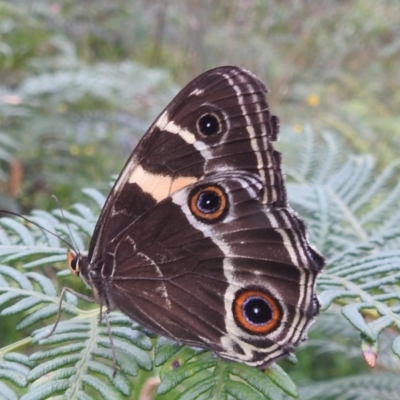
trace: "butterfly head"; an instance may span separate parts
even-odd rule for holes
[[[73,251],[69,250],[67,252],[67,257],[68,265],[70,272],[74,275],[79,277],[80,276],[81,262],[82,256],[79,254],[75,254]]]
[[[80,277],[89,288],[93,288],[93,285],[89,276],[89,266],[87,257],[80,254],[76,254],[72,251],[68,249],[67,256],[68,266],[71,273],[75,276]]]

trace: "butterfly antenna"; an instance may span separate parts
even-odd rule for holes
[[[51,196],[56,203],[61,213],[63,219],[65,223],[69,233],[72,241],[75,247],[75,248],[71,246],[71,247],[74,251],[76,254],[80,254],[79,249],[78,251],[78,246],[75,240],[69,225],[62,208],[61,207],[57,197],[54,195]]]
[[[77,252],[73,246],[66,240],[57,234],[51,231],[37,223],[22,215],[11,211],[5,210],[1,210],[0,208],[0,213],[5,214],[12,215],[20,218],[31,224],[56,237],[70,248],[74,250],[77,254]]]

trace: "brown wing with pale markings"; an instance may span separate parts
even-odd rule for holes
[[[284,355],[304,339],[309,325],[319,308],[315,295],[315,280],[324,263],[323,258],[309,245],[305,226],[287,204],[279,153],[274,150],[271,142],[277,139],[278,119],[270,115],[265,98],[266,88],[255,76],[239,67],[218,67],[199,76],[180,92],[149,129],[131,156],[108,197],[96,227],[87,257],[80,256],[74,261],[75,269],[91,287],[100,304],[110,309],[115,306],[136,321],[154,331],[181,342],[211,349],[223,357],[257,366],[265,365]]]
[[[280,167],[280,154],[273,150],[270,141],[276,140],[278,132],[278,119],[270,115],[265,97],[267,89],[257,78],[250,73],[238,67],[227,66],[214,69],[201,75],[186,86],[160,115],[140,142],[130,157],[109,196],[97,224],[89,250],[89,258],[95,263],[100,261],[105,247],[122,229],[156,204],[181,188],[201,180],[206,174],[232,170],[242,170],[259,176],[264,186],[263,203],[269,205],[286,206],[286,198]]]
[[[264,187],[259,176],[241,172],[226,172],[206,177],[201,181],[180,190],[160,202],[130,225],[115,239],[114,251],[105,255],[104,263],[113,267],[102,278],[103,290],[122,311],[147,328],[181,342],[211,349],[224,357],[256,366],[264,365],[284,355],[303,340],[309,324],[319,310],[314,291],[316,277],[323,264],[322,258],[307,244],[302,224],[290,209],[283,208],[275,213],[286,213],[281,220],[275,215],[271,221],[260,201]],[[263,320],[256,316],[256,323],[252,323],[254,304],[264,313]],[[278,220],[286,221],[283,225],[275,226]],[[246,307],[250,308],[250,317],[246,316]]]

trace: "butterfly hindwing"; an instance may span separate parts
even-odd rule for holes
[[[303,339],[305,330],[318,310],[314,298],[315,270],[303,268],[295,264],[281,236],[271,224],[263,210],[262,199],[263,185],[259,177],[246,173],[230,172],[205,177],[202,181],[181,189],[159,203],[131,224],[117,240],[114,253],[107,255],[114,266],[107,283],[110,287],[112,301],[124,312],[151,330],[189,344],[210,348],[224,357],[254,365],[262,365],[285,354]],[[253,324],[244,311],[247,297],[265,307],[267,314],[264,321]],[[221,196],[218,209],[212,213],[202,213],[198,208],[202,201],[201,196],[210,201]],[[287,230],[288,235],[301,236],[301,231]],[[311,256],[305,252],[306,257],[312,262]]]

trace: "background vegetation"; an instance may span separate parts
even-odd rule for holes
[[[298,353],[299,364],[293,367],[286,362],[279,363],[298,385],[302,399],[397,399],[400,366],[398,332],[400,325],[398,280],[400,265],[398,224],[400,220],[398,172],[399,131],[400,5],[391,0],[307,1],[226,1],[66,0],[0,1],[0,208],[32,214],[66,236],[51,196],[55,193],[67,214],[81,249],[86,247],[104,194],[108,192],[111,176],[119,172],[130,152],[156,116],[183,85],[204,70],[223,64],[237,64],[252,70],[268,85],[270,109],[282,120],[280,148],[284,155],[284,164],[291,184],[289,193],[292,204],[309,222],[313,240],[328,258],[328,270],[319,283],[323,303],[328,308],[313,327],[312,337]],[[82,290],[80,283],[68,277],[60,279],[48,265],[54,262],[61,271],[65,268],[65,251],[60,243],[52,243],[30,227],[22,233],[20,225],[5,221],[1,236],[3,263],[23,271],[27,264],[38,272],[45,271],[57,289],[66,285]],[[42,349],[23,340],[33,337],[31,323],[14,330],[20,319],[37,305],[3,312],[12,302],[2,307],[0,346],[19,344],[11,350],[30,355]],[[141,373],[133,380],[137,388],[153,373]],[[32,370],[34,360],[11,361]],[[143,350],[155,339],[140,337]],[[18,275],[12,285],[28,291],[19,284],[24,280]],[[51,249],[46,260],[42,246],[45,241]],[[370,371],[361,354],[377,367]],[[35,283],[33,290],[38,292],[37,276],[28,275]],[[176,398],[178,392],[173,392],[158,398]],[[0,357],[5,357],[10,348],[2,347]],[[32,324],[37,329],[45,313]],[[4,281],[4,287],[10,284],[6,269]],[[116,326],[125,326],[127,321],[116,321]],[[146,369],[146,362],[142,358],[138,365]],[[83,315],[72,306],[70,313]],[[182,363],[191,358],[187,355],[181,357]]]

